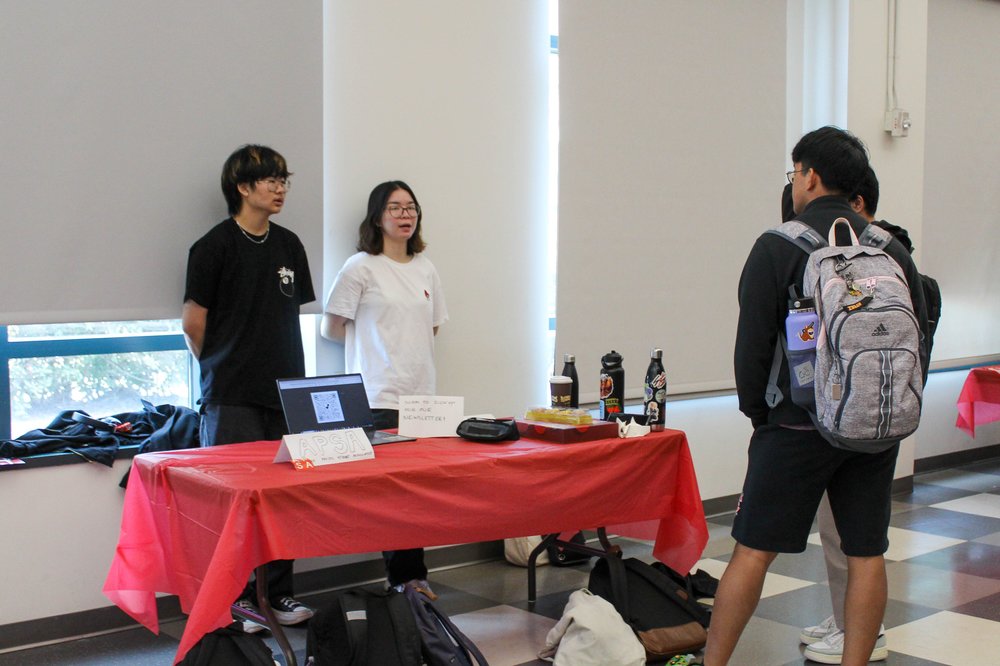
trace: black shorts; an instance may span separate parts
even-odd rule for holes
[[[899,444],[877,454],[858,453],[835,448],[813,430],[795,430],[773,425],[756,427],[750,442],[748,468],[731,535],[742,545],[762,551],[791,553],[804,551],[813,520],[824,491],[828,492],[843,551],[847,556],[866,557],[884,554],[888,546],[887,532],[890,516],[891,488]]]

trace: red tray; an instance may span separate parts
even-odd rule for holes
[[[617,422],[611,422],[595,420],[589,425],[576,425],[518,419],[516,421],[520,435],[525,438],[557,443],[570,443],[609,438],[618,436],[618,427]]]

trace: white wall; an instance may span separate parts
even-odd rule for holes
[[[322,77],[321,4],[315,0],[295,0],[278,7],[268,0],[132,0],[3,0],[0,4],[0,156],[0,180],[3,184],[4,241],[0,245],[0,262],[7,278],[0,294],[0,322],[25,324],[177,318],[182,307],[187,250],[193,242],[228,215],[218,181],[224,161],[233,150],[246,143],[265,143],[282,152],[295,176],[295,187],[278,222],[298,234],[306,248],[319,247],[322,237],[322,149],[316,138],[322,128]],[[322,266],[318,253],[309,257],[315,289]]]
[[[924,217],[922,267],[939,280],[945,302],[935,352],[937,359],[996,354],[1000,349],[1000,270],[1000,166],[1000,82],[995,69],[1000,57],[1000,2],[977,0],[932,0],[928,5],[926,119],[917,118],[927,124],[924,188],[913,192],[916,199],[923,195]]]
[[[450,317],[436,339],[437,393],[464,396],[467,413],[515,414],[547,400],[546,297],[548,125],[547,117],[549,40],[547,4],[533,0],[466,2],[462,0],[416,3],[406,0],[382,0],[378,2],[329,2],[326,19],[326,225],[324,297],[343,261],[355,251],[358,225],[364,216],[370,189],[386,180],[404,179],[414,190],[423,208],[422,235],[441,278]],[[340,368],[342,347],[323,341],[321,371]]]
[[[0,597],[0,625],[107,606],[109,601],[100,593],[117,545],[124,491],[117,485],[131,461],[117,461],[113,469],[97,464],[76,464],[40,469],[7,471],[0,474],[0,502],[4,508],[0,516],[0,561],[4,565],[3,593]]]

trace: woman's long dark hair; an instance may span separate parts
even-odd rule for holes
[[[415,231],[407,242],[407,254],[411,256],[423,251],[427,247],[421,237],[421,229],[422,211],[415,195],[412,190],[405,182],[397,180],[382,183],[375,187],[370,194],[368,205],[368,211],[366,217],[359,227],[359,238],[357,250],[376,255],[383,253],[383,233],[381,222],[389,197],[396,191],[400,189],[404,190],[410,194],[418,208]]]

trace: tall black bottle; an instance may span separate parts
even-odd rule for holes
[[[564,354],[564,365],[561,374],[563,376],[570,377],[572,380],[570,402],[570,408],[579,408],[579,381],[575,361],[575,356],[572,354]]]
[[[623,412],[624,406],[624,371],[622,365],[623,356],[613,350],[601,357],[602,368],[600,376],[600,419],[609,420],[611,414]]]
[[[651,357],[644,381],[644,412],[647,416],[647,423],[653,431],[663,430],[665,421],[665,405],[667,385],[664,367],[662,363],[662,349],[654,348],[651,352]]]

